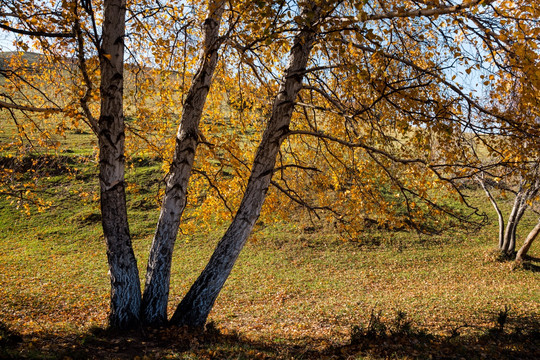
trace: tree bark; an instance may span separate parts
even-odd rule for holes
[[[502,250],[504,243],[505,227],[504,218],[502,212],[499,207],[496,201],[487,187],[482,174],[482,178],[477,178],[477,182],[478,181],[485,192],[496,212],[498,217],[499,230],[498,243],[498,248]]]
[[[523,196],[521,199],[515,220],[515,224],[510,238],[508,247],[507,252],[509,254],[513,254],[515,250],[516,244],[516,237],[517,227],[529,205],[528,205],[527,201],[530,199],[530,195],[528,191]]]
[[[148,261],[144,292],[142,303],[142,319],[146,325],[157,326],[167,323],[167,307],[169,291],[170,273],[174,245],[177,235],[181,217],[187,201],[187,188],[199,139],[199,125],[206,100],[218,60],[218,51],[222,42],[219,36],[220,24],[226,1],[210,1],[208,16],[204,23],[204,32],[203,47],[199,56],[199,66],[185,100],[182,116],[176,138],[176,143],[174,156],[168,177],[160,214],[152,244]]]
[[[516,261],[521,262],[519,261],[523,261],[523,259],[527,253],[531,246],[533,242],[536,238],[540,232],[540,220],[536,225],[531,231],[528,235],[522,246],[517,253],[516,257]]]
[[[515,250],[516,242],[516,235],[517,227],[521,219],[528,207],[528,201],[533,197],[536,192],[530,189],[525,191],[523,188],[523,183],[522,183],[517,193],[511,212],[509,216],[503,244],[500,250],[508,254],[512,254]]]
[[[123,329],[137,326],[139,322],[141,291],[136,259],[133,252],[128,224],[126,202],[124,173],[125,169],[124,148],[123,79],[125,20],[126,4],[125,0],[105,0],[104,5],[104,15],[102,44],[100,51],[101,81],[100,89],[101,93],[101,111],[99,119],[99,159],[100,163],[99,170],[102,219],[102,223],[107,250],[111,288],[111,300],[109,320],[109,327]]]
[[[511,249],[512,237],[515,238],[515,234],[518,223],[518,215],[520,211],[521,204],[523,196],[522,190],[520,189],[517,194],[510,214],[509,216],[507,225],[504,237],[504,241],[502,246],[500,249],[502,252],[509,253],[511,252],[510,247]]]
[[[208,264],[177,308],[170,322],[176,325],[185,325],[193,327],[202,327],[205,323],[209,313],[217,297],[232,269],[259,215],[273,174],[276,158],[281,144],[288,132],[296,98],[301,88],[304,74],[315,39],[316,33],[312,26],[320,18],[320,9],[313,4],[311,9],[303,9],[302,14],[306,23],[295,37],[289,56],[287,68],[273,105],[272,113],[256,153],[249,180],[240,206],[230,226],[218,244]]]

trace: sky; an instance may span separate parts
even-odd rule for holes
[[[13,42],[15,38],[13,34],[6,31],[0,29],[0,50],[3,51],[11,51],[15,50],[15,47],[13,46]]]
[[[449,73],[453,73],[457,75],[457,82],[464,87],[464,89],[467,93],[471,92],[477,96],[482,94],[484,89],[481,85],[480,72],[474,71],[470,74],[466,74],[465,67],[458,65],[452,69],[447,70]],[[15,51],[16,49],[12,42],[16,39],[16,35],[10,32],[0,29],[0,52],[11,51]]]

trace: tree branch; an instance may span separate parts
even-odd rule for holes
[[[63,109],[57,108],[42,108],[30,106],[14,104],[13,103],[9,103],[2,101],[0,101],[0,109],[4,108],[7,109],[12,109],[24,111],[37,112],[61,112],[62,110]]]
[[[380,49],[373,48],[343,39],[340,40],[345,44],[349,44],[361,50],[372,53],[376,53],[393,60],[400,62],[413,68],[416,70],[428,75],[432,77],[439,82],[449,87],[453,91],[462,97],[469,105],[487,115],[491,116],[508,124],[518,131],[523,133],[523,129],[513,121],[484,107],[463,92],[459,87],[443,78],[442,76],[430,70],[417,65],[411,61],[386,52]],[[530,136],[536,136],[533,134],[527,134]]]
[[[422,17],[436,16],[450,14],[456,14],[480,4],[485,5],[492,3],[495,0],[472,0],[470,1],[464,1],[463,3],[456,5],[439,7],[431,9],[423,9],[387,12],[382,14],[368,14],[364,13],[359,16],[344,17],[340,19],[343,22],[359,22],[399,18]]]
[[[40,37],[61,38],[71,38],[75,36],[75,34],[71,32],[67,33],[53,33],[42,31],[35,31],[29,30],[19,29],[0,23],[0,29],[19,34],[24,35]]]

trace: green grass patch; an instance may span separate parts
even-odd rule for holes
[[[263,358],[413,358],[457,354],[470,358],[477,348],[489,357],[519,356],[525,358],[539,348],[531,339],[537,334],[540,312],[539,267],[540,247],[538,242],[533,245],[528,268],[514,268],[511,262],[495,262],[488,256],[496,242],[497,232],[495,218],[479,229],[454,228],[437,235],[420,235],[412,232],[371,229],[363,235],[378,241],[360,243],[344,241],[329,230],[314,228],[295,218],[283,223],[258,225],[218,299],[209,318],[215,329],[205,334],[186,334],[181,330],[161,330],[155,333],[112,335],[91,332],[106,326],[109,291],[105,246],[102,238],[95,162],[77,163],[71,175],[60,173],[45,180],[46,196],[54,199],[54,205],[43,212],[27,215],[18,211],[4,198],[0,199],[0,337],[0,356],[51,358],[74,355],[91,358],[107,353],[120,358],[236,358],[240,359]],[[159,209],[158,193],[163,175],[157,162],[133,159],[133,167],[128,171],[130,224],[142,279]],[[170,309],[171,313],[205,265],[224,229],[218,228],[207,233],[179,235],[173,264]],[[519,235],[521,240],[535,220],[531,217],[523,220]],[[488,213],[492,214],[481,192],[473,192]],[[373,314],[377,314],[382,331],[373,332]],[[497,320],[505,309],[507,313],[502,330]],[[498,353],[496,344],[502,346],[503,352]],[[398,324],[396,314],[404,314]]]

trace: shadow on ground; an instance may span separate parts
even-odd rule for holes
[[[313,343],[308,345],[276,344],[270,340],[266,343],[250,341],[237,334],[223,334],[210,325],[205,331],[195,332],[182,328],[154,329],[120,333],[97,329],[82,335],[64,336],[53,336],[45,334],[37,334],[22,336],[12,332],[0,323],[0,358],[5,359],[155,359],[388,359],[540,359],[540,334],[537,319],[529,319],[528,331],[515,330],[510,333],[494,328],[475,336],[462,336],[457,329],[449,336],[434,336],[409,329],[398,332],[393,332],[353,329],[349,343],[320,349]]]
[[[528,270],[532,272],[540,272],[540,258],[528,256],[527,257],[526,255],[525,260],[522,264],[522,267],[526,270]]]

